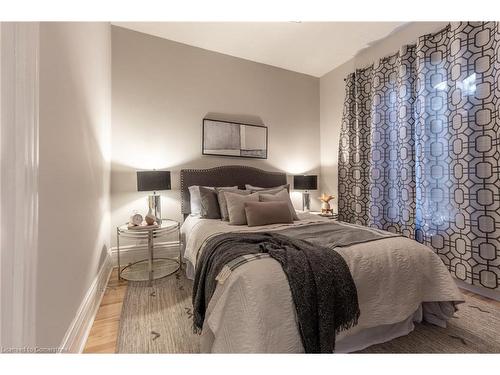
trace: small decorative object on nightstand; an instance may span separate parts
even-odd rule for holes
[[[129,225],[132,226],[137,226],[142,225],[143,219],[142,215],[136,213],[130,217]]]
[[[149,281],[151,286],[152,281],[172,274],[180,269],[181,261],[181,247],[180,224],[176,220],[164,219],[161,224],[145,225],[133,225],[127,224],[117,227],[117,250],[118,272],[118,279],[124,279],[134,281]],[[122,268],[120,256],[120,240],[123,238],[133,239],[136,243],[142,240],[147,240],[148,254],[148,258],[131,263]],[[154,251],[159,248],[167,249],[178,247],[178,256],[173,258],[165,257],[154,257]],[[169,235],[176,235],[175,241],[165,241]],[[164,242],[160,242],[162,238]]]
[[[303,190],[302,197],[303,195],[303,211],[310,211],[310,201],[309,190],[317,190],[317,175],[297,175],[293,177],[293,184],[295,190]]]
[[[330,200],[334,199],[334,197],[335,196],[323,193],[322,194],[319,198],[322,202],[321,209],[321,213],[324,214],[332,214],[333,216],[333,211],[329,203]]]
[[[156,220],[157,220],[156,216],[152,213],[151,208],[150,206],[150,210],[144,219],[147,224],[147,225],[151,225],[155,224]]]

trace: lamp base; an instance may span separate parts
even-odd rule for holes
[[[302,193],[302,199],[303,207],[303,211],[309,211],[310,209],[310,197],[309,192],[306,191]]]
[[[149,212],[153,214],[156,218],[156,222],[160,225],[161,225],[161,217],[162,219],[161,210],[161,196],[155,193],[156,194],[150,195],[149,194],[148,201]]]

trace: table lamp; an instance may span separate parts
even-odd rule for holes
[[[310,201],[309,190],[317,190],[317,175],[294,175],[293,180],[294,190],[303,190],[302,194],[303,202],[303,211],[310,211]]]
[[[162,217],[161,212],[161,196],[156,192],[162,190],[171,190],[171,180],[170,171],[156,170],[152,171],[137,171],[137,191],[151,191],[154,193],[148,196],[148,200],[149,214],[153,214],[157,219],[157,223],[161,225],[161,221]]]

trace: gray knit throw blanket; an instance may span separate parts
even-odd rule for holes
[[[335,334],[356,325],[360,314],[356,287],[347,265],[343,258],[334,250],[272,232],[266,233],[230,233],[217,235],[207,241],[201,256],[198,260],[193,288],[194,330],[199,333],[202,329],[207,306],[215,290],[217,282],[215,279],[225,264],[242,255],[261,253],[267,253],[280,263],[288,280],[297,315],[299,330],[305,353],[332,353],[335,348]]]

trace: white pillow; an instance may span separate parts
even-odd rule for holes
[[[271,194],[259,193],[259,199],[262,203],[263,202],[284,201],[287,202],[291,214],[293,218],[293,220],[299,220],[299,219],[291,201],[290,196],[286,189],[284,189],[279,192],[275,194]]]
[[[229,219],[229,223],[233,225],[243,225],[247,224],[246,214],[245,209],[245,202],[259,202],[259,194],[257,193],[252,194],[248,195],[242,195],[228,191],[224,191],[224,195],[226,200]]]

